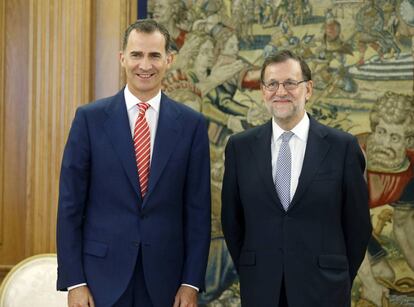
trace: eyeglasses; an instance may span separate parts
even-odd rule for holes
[[[280,82],[273,80],[267,83],[266,84],[263,80],[262,82],[263,86],[268,90],[274,92],[278,90],[279,89],[279,85],[282,84],[285,90],[289,91],[294,90],[302,83],[310,80],[303,80],[299,81],[291,80],[287,80],[283,82]]]

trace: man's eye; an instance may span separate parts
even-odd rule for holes
[[[284,84],[286,86],[296,86],[296,82],[294,81],[285,81]]]

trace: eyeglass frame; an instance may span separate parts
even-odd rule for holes
[[[286,91],[292,91],[298,88],[299,84],[304,83],[302,82],[306,82],[310,81],[305,79],[300,81],[292,80],[286,80],[282,82],[276,81],[277,80],[271,81],[270,81],[267,85],[262,79],[262,84],[266,90],[273,92],[276,92],[279,88],[281,83]],[[291,82],[294,87],[290,89],[286,88],[285,83],[289,82],[287,83]],[[269,86],[270,85],[269,83],[273,83],[276,85],[277,83],[277,87],[274,89],[270,89]]]

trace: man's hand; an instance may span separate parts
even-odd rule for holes
[[[68,296],[68,307],[95,307],[95,306],[92,295],[87,286],[80,286],[69,291]]]
[[[177,292],[174,303],[173,307],[196,307],[197,305],[197,298],[198,294],[197,290],[187,286],[181,286]]]

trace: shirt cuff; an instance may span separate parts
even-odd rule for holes
[[[76,288],[83,286],[85,286],[88,284],[84,283],[80,283],[82,284],[72,285],[74,286],[67,287],[68,291],[69,291]]]
[[[199,292],[199,288],[188,284],[184,284],[184,283],[180,285],[185,286],[195,289],[198,293]]]

